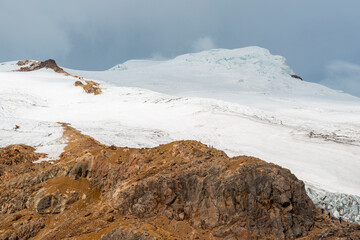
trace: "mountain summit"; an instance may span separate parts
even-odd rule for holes
[[[123,76],[124,84],[139,87],[144,87],[143,84],[155,91],[162,91],[173,94],[196,91],[201,91],[203,92],[216,90],[224,92],[233,92],[240,91],[282,95],[288,96],[295,95],[310,95],[336,94],[336,92],[320,85],[312,83],[299,81],[303,79],[296,75],[291,68],[287,65],[284,57],[272,54],[266,49],[258,47],[248,47],[244,48],[230,50],[226,49],[215,49],[201,52],[182,55],[173,59],[161,61],[149,60],[132,60],[112,67],[109,71],[123,72],[116,75]],[[136,72],[138,77],[133,78]]]

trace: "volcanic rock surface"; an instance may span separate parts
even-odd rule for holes
[[[53,164],[46,162],[34,163],[33,160],[44,156],[34,152],[33,148],[21,144],[0,149],[0,239],[184,239],[333,239],[337,237],[348,239],[360,239],[360,225],[329,220],[328,216],[320,213],[306,194],[303,182],[299,180],[288,170],[255,158],[243,156],[230,158],[223,152],[206,146],[196,141],[179,141],[149,149],[135,149],[104,145],[63,123],[65,130],[64,134],[69,142],[59,160]]]

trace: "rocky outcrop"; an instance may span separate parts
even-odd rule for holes
[[[134,215],[140,218],[155,216],[162,210],[168,218],[178,221],[188,221],[190,225],[196,229],[216,229],[213,234],[219,237],[226,237],[235,232],[229,231],[237,225],[250,232],[254,232],[259,237],[264,237],[272,234],[278,238],[293,238],[307,235],[314,223],[312,217],[314,206],[305,193],[303,183],[299,181],[289,171],[268,163],[260,162],[246,163],[243,158],[237,158],[226,164],[226,160],[208,165],[204,162],[198,161],[180,165],[175,173],[165,171],[157,176],[140,180],[131,186],[124,188],[117,188],[112,195],[112,206],[122,214],[127,215]],[[238,165],[234,172],[227,170],[234,164]]]
[[[35,237],[45,226],[44,222],[41,220],[33,220],[30,218],[20,224],[12,224],[17,227],[12,231],[9,231],[4,234],[0,235],[0,239],[2,240],[23,239],[28,239],[32,237]]]
[[[86,85],[80,81],[76,81],[74,85],[82,87],[86,93],[91,94],[92,94],[96,95],[101,94],[102,91],[100,87],[99,88],[99,84],[93,81],[91,81],[85,80]]]
[[[55,60],[51,59],[49,59],[45,61],[27,60],[19,61],[18,60],[17,65],[21,67],[20,69],[15,71],[24,72],[33,71],[45,68],[54,70],[57,73],[63,74],[66,76],[71,76],[75,78],[80,79],[74,83],[75,86],[79,86],[83,88],[86,93],[91,94],[97,95],[102,93],[102,89],[100,88],[98,83],[89,80],[85,80],[81,77],[69,74],[56,64]]]
[[[35,153],[35,149],[29,146],[23,145],[11,145],[4,148],[0,148],[0,185],[4,181],[9,180],[7,179],[12,178],[15,176],[30,172],[34,170],[34,167],[32,162],[40,158],[46,157],[46,154],[39,153]],[[0,199],[0,203],[4,200]]]
[[[339,237],[355,238],[360,235],[359,226],[355,224],[334,222],[319,212],[306,194],[303,182],[299,180],[288,170],[255,158],[243,156],[230,158],[223,152],[206,146],[196,141],[179,141],[149,149],[134,149],[103,145],[91,138],[64,124],[65,134],[69,143],[60,159],[52,165],[48,163],[29,163],[32,167],[27,171],[21,172],[26,161],[12,166],[11,171],[20,172],[0,183],[0,239],[27,239],[31,236],[37,239],[70,239],[76,237],[87,239],[271,239],[293,239],[297,238],[312,239]],[[22,235],[19,226],[23,227],[29,234]]]
[[[35,153],[35,149],[29,146],[23,145],[11,145],[4,148],[0,148],[0,165],[5,165],[9,166],[16,165],[22,163],[30,163],[38,159],[46,156],[45,154],[37,153]]]
[[[297,79],[302,80],[303,82],[303,80],[300,76],[293,74],[292,73],[291,77]]]
[[[55,214],[63,212],[63,211],[71,208],[71,205],[80,199],[79,192],[73,191],[66,195],[61,194],[60,192],[56,192],[56,194],[46,194],[45,191],[41,191],[33,197],[28,200],[27,204],[26,204],[28,208],[33,207],[35,208],[37,213],[42,214]]]
[[[54,70],[55,72],[64,74],[68,76],[70,76],[70,74],[65,71],[60,67],[56,64],[55,60],[51,59],[47,59],[49,60],[44,61],[26,60],[17,62],[17,65],[22,67],[16,71],[25,72],[38,70],[43,68],[50,69]]]

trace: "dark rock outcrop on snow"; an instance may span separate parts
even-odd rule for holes
[[[290,76],[293,78],[303,80],[300,76],[294,74]]]
[[[48,69],[52,69],[56,72],[58,73],[62,73],[66,75],[71,75],[66,72],[60,67],[56,64],[55,60],[51,59],[49,59],[45,61],[26,60],[22,61],[18,61],[17,64],[17,65],[22,67],[18,70],[16,71],[25,72],[38,70],[44,68]]]

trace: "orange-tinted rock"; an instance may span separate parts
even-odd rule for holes
[[[359,235],[359,225],[343,222],[342,225],[330,221],[315,208],[305,191],[303,182],[299,180],[288,170],[255,158],[245,157],[228,158],[224,152],[206,146],[196,141],[179,141],[149,149],[118,148],[114,146],[106,146],[70,127],[64,124],[65,135],[70,141],[60,159],[52,165],[47,163],[33,164],[33,155],[23,149],[24,158],[14,157],[3,161],[14,163],[8,171],[14,171],[18,174],[0,183],[0,239],[18,238],[23,239],[65,239],[69,238],[84,239],[265,239],[292,239],[296,238],[313,239],[343,237],[356,239]],[[25,163],[30,167],[25,170]]]
[[[84,80],[86,84],[84,84],[80,81],[76,81],[74,85],[82,87],[86,93],[91,94],[92,94],[96,95],[101,94],[102,91],[100,87],[99,88],[99,84],[93,81]]]

